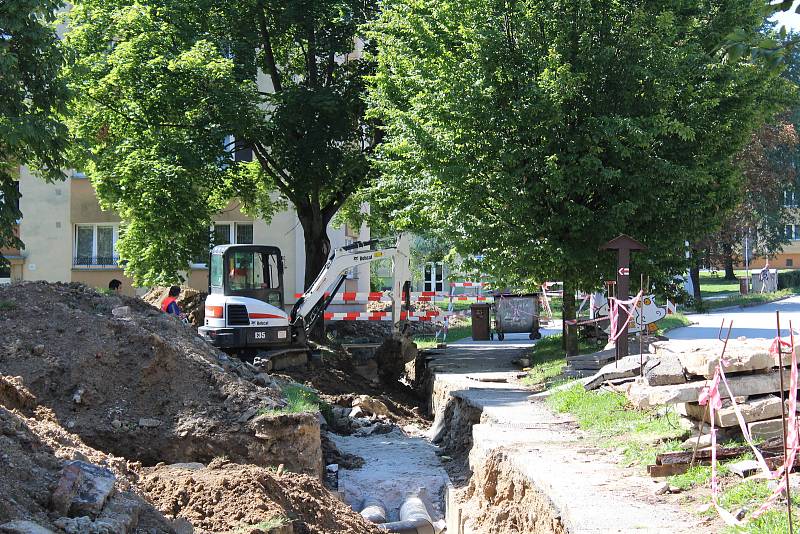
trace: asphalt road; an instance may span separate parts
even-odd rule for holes
[[[780,311],[781,331],[782,336],[789,336],[789,322],[791,321],[796,332],[800,332],[800,296],[794,296],[782,301],[745,308],[722,309],[708,314],[698,314],[688,315],[688,318],[697,324],[673,330],[666,334],[671,339],[683,340],[704,339],[716,339],[719,334],[721,324],[725,321],[723,334],[727,332],[729,322],[733,323],[731,334],[732,338],[743,336],[750,338],[774,338],[777,330],[776,319],[776,311]]]

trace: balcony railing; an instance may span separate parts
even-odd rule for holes
[[[75,256],[73,259],[73,267],[96,268],[114,268],[118,267],[119,261],[119,256]]]

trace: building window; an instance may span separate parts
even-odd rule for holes
[[[789,191],[784,191],[784,207],[797,207],[796,195],[794,190]]]
[[[793,267],[793,259],[786,259],[786,267]]]
[[[10,264],[6,262],[6,263],[0,266],[0,284],[7,284],[11,282],[11,268]]]
[[[231,224],[215,224],[214,227],[213,245],[223,245],[231,243]]]
[[[220,222],[213,225],[210,237],[212,241],[209,248],[219,245],[234,244],[254,244],[253,223],[245,223]],[[195,256],[193,260],[193,265],[199,267],[205,266],[208,258],[208,253]]]
[[[439,292],[443,291],[444,279],[444,267],[442,262],[429,262],[425,264],[424,275],[425,275],[424,284],[424,291],[434,291]]]
[[[239,224],[238,222],[235,226],[236,230],[236,243],[241,244],[253,244],[253,224]]]
[[[114,225],[100,224],[75,225],[74,259],[73,266],[96,267],[116,267],[118,259],[115,249],[118,236],[118,227]]]
[[[213,245],[236,244],[253,244],[253,223],[230,223],[224,222],[222,223],[215,223],[213,234],[214,241]]]

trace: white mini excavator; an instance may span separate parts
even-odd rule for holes
[[[258,245],[220,245],[211,249],[209,267],[209,293],[205,303],[205,324],[199,328],[199,334],[213,345],[229,353],[248,358],[261,354],[271,355],[300,350],[308,350],[308,335],[318,321],[323,319],[324,312],[346,279],[348,270],[360,265],[384,258],[393,259],[393,324],[399,329],[404,294],[408,300],[410,282],[408,237],[401,235],[396,240],[378,239],[354,243],[335,249],[314,282],[297,301],[289,314],[284,309],[283,260],[280,249],[274,246]]]

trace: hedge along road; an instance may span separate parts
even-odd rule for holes
[[[780,311],[781,317],[781,336],[789,336],[789,321],[793,322],[795,329],[800,329],[800,295],[796,295],[780,301],[744,308],[733,308],[721,309],[709,314],[695,314],[687,316],[696,324],[669,331],[668,338],[678,340],[690,340],[717,339],[722,321],[726,321],[723,335],[726,335],[729,321],[733,321],[733,327],[731,333],[732,338],[743,336],[750,338],[774,338],[776,334],[776,311]]]

